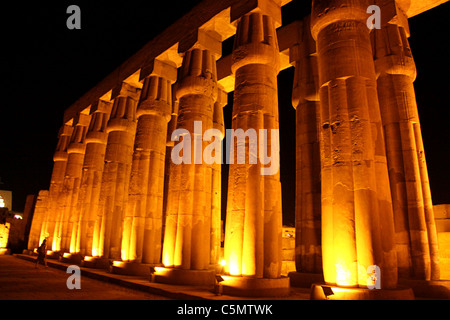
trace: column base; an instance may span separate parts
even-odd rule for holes
[[[373,290],[365,288],[347,288],[323,284],[313,284],[311,288],[311,300],[414,300],[414,294],[411,288],[400,286],[396,289],[373,289]]]
[[[405,279],[399,279],[399,284],[406,286],[411,287],[415,295],[415,296],[423,298],[442,299],[450,299],[450,280],[433,280],[429,281],[425,280]]]
[[[282,297],[290,295],[290,281],[288,277],[283,277],[274,279],[262,278],[255,278],[235,276],[228,276],[222,275],[223,281],[218,284],[219,289],[223,294],[228,295],[246,297]]]
[[[83,258],[83,257],[81,254],[77,253],[62,253],[62,255],[58,255],[58,259],[59,261],[64,263],[76,265],[81,266]]]
[[[51,252],[47,252],[46,258],[48,259],[55,260],[59,260],[60,257],[62,253],[55,251],[49,251]]]
[[[289,272],[288,276],[290,280],[290,284],[292,287],[307,288],[311,288],[311,286],[315,283],[323,283],[324,281],[323,274],[308,273],[298,272]]]
[[[153,282],[178,285],[207,286],[214,286],[215,282],[215,270],[186,270],[173,268],[157,267],[156,271],[153,275]]]
[[[85,256],[84,259],[83,263],[83,267],[95,269],[108,269],[110,265],[110,260],[105,258],[99,257]]]
[[[152,268],[158,267],[162,264],[146,264],[134,262],[114,261],[113,260],[110,270],[111,273],[123,275],[141,276],[150,277]]]

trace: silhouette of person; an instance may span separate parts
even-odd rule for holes
[[[41,245],[38,249],[38,255],[35,268],[38,268],[38,264],[41,263],[46,267],[47,267],[46,255],[47,251],[46,239],[44,239]]]

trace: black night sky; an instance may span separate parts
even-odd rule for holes
[[[178,1],[168,0],[155,8],[154,1],[113,2],[109,1],[71,2],[66,1],[50,2],[17,2],[3,7],[1,27],[3,55],[1,69],[3,83],[0,111],[0,189],[13,191],[13,211],[23,211],[26,195],[48,189],[53,165],[52,157],[57,141],[57,134],[62,122],[64,110],[153,38],[201,1]],[[450,203],[450,164],[449,122],[450,116],[450,45],[448,41],[450,10],[450,3],[441,6],[410,20],[411,34],[410,42],[418,69],[418,78],[415,84],[434,204]],[[293,73],[292,68],[279,74],[279,95],[281,150],[281,177],[283,188],[283,215],[285,224],[294,224],[295,172],[295,111],[291,104],[291,92]],[[67,30],[66,21],[69,16],[66,12],[67,7],[73,4],[81,6],[82,30]],[[309,10],[301,7],[297,0],[283,8],[284,24],[304,17]],[[231,104],[225,108],[226,118],[231,116]],[[224,45],[224,55],[232,50]],[[230,128],[229,118],[226,127]]]

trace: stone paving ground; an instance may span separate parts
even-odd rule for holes
[[[34,300],[38,299],[45,300],[154,300],[161,300],[169,298],[180,300],[248,300],[248,298],[222,295],[218,297],[210,288],[154,283],[143,277],[121,275],[108,273],[104,270],[85,268],[81,267],[81,290],[69,290],[66,285],[66,280],[72,275],[65,272],[69,264],[47,258],[48,269],[41,266],[36,271],[34,262],[36,257],[25,255],[2,255],[0,259],[0,300],[8,299],[13,300],[19,299]],[[310,289],[291,288],[291,293],[289,297],[269,298],[273,300],[309,300]],[[251,300],[269,300],[266,298],[251,298]]]
[[[87,277],[83,277],[81,281],[81,290],[68,290],[66,282],[70,275],[63,271],[52,267],[44,268],[41,264],[38,269],[35,269],[35,264],[29,261],[22,260],[10,255],[4,255],[0,257],[0,300],[166,300],[166,297],[128,288]]]

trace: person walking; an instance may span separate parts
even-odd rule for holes
[[[36,260],[36,263],[35,268],[38,268],[39,263],[42,263],[46,268],[47,266],[46,256],[47,250],[46,239],[44,239],[42,243],[38,249],[38,256]]]

